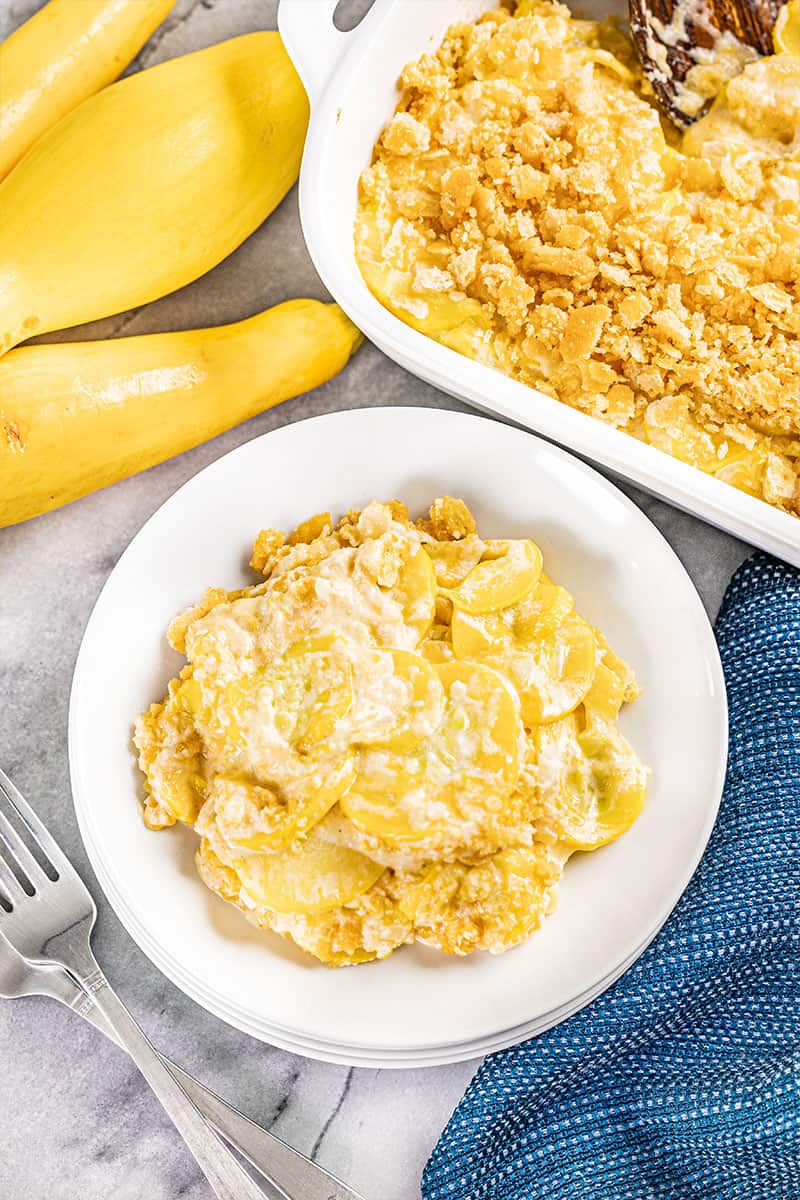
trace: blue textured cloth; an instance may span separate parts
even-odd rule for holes
[[[570,1020],[531,1041],[487,1058],[455,1111],[426,1168],[421,1189],[427,1200],[800,1200],[800,962],[798,864],[800,821],[800,573],[759,554],[736,571],[715,625],[730,704],[730,747],[727,779],[720,814],[705,855],[691,883],[663,930],[641,958],[611,989]]]

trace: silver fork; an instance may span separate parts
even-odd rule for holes
[[[317,1164],[253,1121],[169,1060],[164,1059],[167,1066],[204,1116],[221,1133],[285,1200],[364,1200],[361,1196]],[[0,933],[0,1000],[42,995],[60,1001],[115,1042],[114,1032],[91,999],[63,968],[34,966],[21,957]]]
[[[0,930],[14,949],[24,958],[45,968],[57,964],[68,970],[93,1001],[137,1066],[183,1137],[219,1200],[265,1200],[263,1191],[212,1130],[109,985],[91,950],[90,935],[97,916],[93,899],[63,852],[8,777],[0,770]],[[15,824],[20,822],[41,858],[41,864],[18,831]]]

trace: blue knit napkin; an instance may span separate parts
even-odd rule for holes
[[[730,704],[730,747],[727,779],[720,814],[705,855],[691,883],[663,930],[639,960],[611,989],[570,1020],[531,1041],[487,1058],[452,1116],[423,1174],[424,1200],[800,1200],[800,962],[798,862],[800,823],[800,573],[759,553],[738,570],[730,583],[716,626]]]

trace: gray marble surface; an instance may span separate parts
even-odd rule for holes
[[[180,457],[49,515],[0,532],[0,762],[41,812],[89,884],[100,908],[95,947],[109,977],[153,1039],[182,1065],[256,1119],[351,1182],[370,1200],[414,1200],[423,1163],[477,1063],[405,1072],[339,1068],[299,1058],[253,1041],[208,1015],[159,974],[127,936],[92,877],[71,808],[66,747],[67,710],[71,676],[83,628],[101,586],[133,534],[169,494],[212,460],[252,437],[310,415],[360,406],[396,404],[459,407],[443,395],[413,378],[367,344],[338,378]],[[44,999],[0,1003],[0,1110],[2,1117],[0,1196],[5,1200],[175,1200],[207,1200],[209,1190],[146,1086],[124,1056],[75,1016]],[[169,298],[79,332],[79,336],[156,331],[235,320],[293,295],[325,296],[305,251],[293,192],[259,232],[208,276]],[[275,0],[178,0],[175,11],[138,59],[141,66],[241,33],[274,26]],[[650,498],[631,492],[679,553],[713,616],[732,571],[748,551],[741,544]],[[39,0],[0,0],[0,38],[38,7]]]

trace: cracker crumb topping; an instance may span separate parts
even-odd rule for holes
[[[662,127],[629,41],[612,26],[573,19],[565,6],[545,0],[521,0],[513,15],[504,7],[450,28],[439,48],[406,67],[401,78],[402,100],[361,179],[356,235],[357,257],[367,283],[380,300],[406,322],[453,348],[796,515],[800,514],[800,292],[797,287],[800,250],[800,58],[784,53],[743,65],[708,113],[681,137]]]

